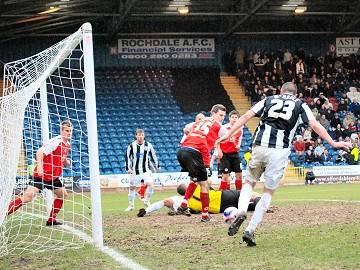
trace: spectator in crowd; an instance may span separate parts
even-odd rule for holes
[[[347,111],[348,107],[347,106],[347,101],[346,103],[345,99],[342,98],[340,101],[339,105],[338,106],[338,110],[339,112],[346,111]]]
[[[323,144],[321,139],[319,137],[315,143],[315,145],[314,154],[319,156],[323,154],[321,153],[323,153],[325,148]]]
[[[299,59],[297,63],[296,64],[296,75],[304,74],[305,72],[305,66],[302,59]]]
[[[360,93],[356,87],[350,87],[349,90],[350,91],[346,93],[346,95],[350,101],[351,102],[352,102],[355,100],[353,99],[360,100]]]
[[[351,154],[343,150],[339,150],[338,156],[336,158],[335,162],[338,163],[346,163],[352,165],[354,164],[354,156]]]
[[[326,162],[330,162],[331,160],[331,155],[330,157],[329,153],[327,149],[324,149],[324,151],[322,155],[320,156],[319,161],[322,165],[323,164]]]
[[[293,145],[294,145],[294,149],[296,153],[299,157],[302,157],[304,155],[306,147],[305,146],[305,142],[302,137],[302,136],[299,135],[295,141]]]
[[[298,89],[298,98],[306,102],[312,111],[316,119],[320,121],[324,127],[326,127],[332,137],[344,140],[353,140],[359,136],[360,128],[359,116],[360,114],[360,74],[359,70],[360,62],[360,55],[352,55],[344,57],[338,57],[333,53],[322,56],[314,56],[310,54],[304,58],[287,50],[283,53],[273,53],[261,52],[257,58],[263,59],[266,66],[271,64],[273,70],[267,68],[263,71],[255,70],[251,70],[251,75],[244,79],[240,79],[245,88],[245,92],[251,97],[251,101],[255,103],[270,95],[279,94],[279,87],[286,81],[291,81],[296,82]],[[316,133],[308,134],[312,137],[307,138],[301,130],[307,148],[317,137]],[[304,73],[300,72],[302,63],[304,66]],[[284,61],[275,60],[279,58]]]
[[[289,49],[286,49],[283,56],[283,63],[289,62],[291,59],[292,55]]]
[[[349,105],[349,111],[353,113],[355,115],[360,115],[360,105],[357,98],[356,99],[355,97]]]
[[[305,129],[303,133],[303,137],[302,135],[304,142],[305,140],[305,144],[310,144],[312,138],[311,135],[311,127],[309,127]]]
[[[330,124],[329,119],[328,121],[326,117],[323,113],[323,116],[322,114],[319,120],[320,124],[327,130],[330,128]]]
[[[306,153],[305,158],[305,162],[310,164],[310,163],[314,162],[315,158],[313,152],[311,150],[307,150]]]
[[[244,158],[246,162],[246,164],[249,164],[250,158],[251,160],[251,148],[247,148],[249,149],[244,153]]]
[[[359,160],[359,149],[357,144],[354,144],[353,148],[350,153],[353,156],[354,164],[358,164]]]
[[[242,70],[244,67],[244,61],[245,53],[243,49],[239,47],[237,47],[234,52],[235,63],[236,65],[236,70]]]
[[[344,129],[343,130],[342,125],[339,123],[336,127],[335,131],[334,129],[335,137],[337,139],[341,138],[339,137],[344,137],[344,131],[343,133]]]
[[[336,127],[340,124],[341,126],[341,120],[339,118],[339,114],[337,113],[335,113],[333,118],[332,118],[330,123],[331,127],[336,128],[338,128]]]
[[[353,125],[355,122],[355,117],[353,113],[352,112],[348,112],[345,116],[343,122],[343,127],[346,129],[350,128],[349,127],[349,125]]]
[[[321,108],[323,111],[330,110],[328,109],[332,110],[334,109],[333,106],[329,101],[330,100],[325,100],[325,101]]]

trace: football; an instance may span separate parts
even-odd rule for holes
[[[223,214],[223,218],[225,223],[231,223],[235,218],[238,211],[239,210],[235,207],[229,207],[225,209]]]

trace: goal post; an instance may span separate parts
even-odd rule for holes
[[[85,23],[73,34],[47,49],[30,57],[4,64],[3,95],[0,99],[0,257],[12,252],[36,252],[81,247],[89,239],[98,247],[103,247],[103,239],[97,132],[92,28],[90,23]],[[59,135],[60,123],[65,120],[70,120],[73,125],[73,136],[71,140],[71,150],[68,157],[71,161],[70,168],[64,169],[61,179],[69,195],[58,215],[65,225],[60,226],[45,226],[52,203],[51,196],[43,196],[45,191],[38,195],[33,201],[23,205],[19,210],[9,216],[7,214],[9,203],[22,193],[31,179],[31,163],[40,147],[51,138]],[[89,185],[91,190],[85,190]]]
[[[92,28],[90,23],[85,23],[83,26],[84,61],[85,82],[87,98],[85,99],[86,103],[86,116],[88,120],[88,130],[90,130],[88,139],[89,145],[94,146],[89,148],[89,167],[91,183],[92,216],[93,231],[92,233],[95,245],[101,247],[103,243],[102,217],[101,206],[101,198],[100,185],[99,168],[97,126],[96,116],[95,87],[94,65],[93,54]]]

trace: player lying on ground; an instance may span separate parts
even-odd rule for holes
[[[51,212],[46,224],[48,226],[55,225],[59,225],[63,224],[55,219],[62,206],[64,199],[68,196],[67,192],[59,178],[61,176],[64,166],[69,166],[70,162],[67,158],[67,156],[70,151],[70,141],[72,134],[73,127],[71,121],[62,121],[60,129],[60,135],[51,139],[38,150],[36,154],[36,160],[33,175],[30,179],[28,187],[22,194],[22,195],[11,201],[8,207],[8,215],[12,214],[24,204],[32,201],[37,194],[45,188],[53,191],[56,196],[54,200]]]
[[[209,212],[214,214],[221,213],[227,208],[232,206],[237,207],[240,191],[234,190],[225,190],[221,191],[215,190],[210,188],[209,193]],[[176,210],[180,205],[183,199],[187,186],[184,184],[180,184],[177,188],[178,195],[173,196],[157,202],[151,205],[145,209],[144,208],[140,209],[137,215],[140,217],[147,216],[156,211],[164,207],[164,206],[170,208],[169,215],[176,215]],[[201,213],[202,207],[200,197],[200,186],[198,186],[193,195],[188,201],[188,207],[192,213]],[[260,200],[261,194],[253,192],[252,197],[249,203],[248,207],[248,211],[254,211],[256,204]]]

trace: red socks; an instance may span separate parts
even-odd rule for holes
[[[210,194],[206,193],[201,192],[200,195],[200,197],[202,205],[202,215],[206,215],[208,214],[209,206],[209,195]]]
[[[63,199],[56,198],[54,201],[52,210],[51,211],[48,221],[51,222],[55,221],[57,215],[61,208],[63,204]],[[9,215],[13,213],[23,205],[21,198],[16,198],[16,199],[11,201],[8,207],[8,210],[7,215]]]
[[[13,213],[23,205],[23,203],[21,199],[22,198],[15,198],[17,199],[13,200],[9,203],[7,215],[9,215]]]
[[[235,183],[236,190],[241,190],[242,188],[242,180],[241,179],[237,179],[236,178]]]
[[[181,207],[186,208],[187,208],[187,200],[192,197],[192,196],[194,192],[197,187],[197,184],[191,181],[190,182],[187,188],[184,196],[184,200],[181,205]]]
[[[138,190],[137,193],[141,199],[144,199],[145,192],[147,188],[147,185],[146,184],[142,184]]]
[[[56,217],[61,208],[63,204],[63,199],[59,198],[55,198],[57,199],[54,199],[53,206],[49,217],[48,222],[52,222],[56,220]]]
[[[222,190],[226,190],[227,189],[227,185],[228,185],[227,181],[221,180],[219,188],[220,192]]]

